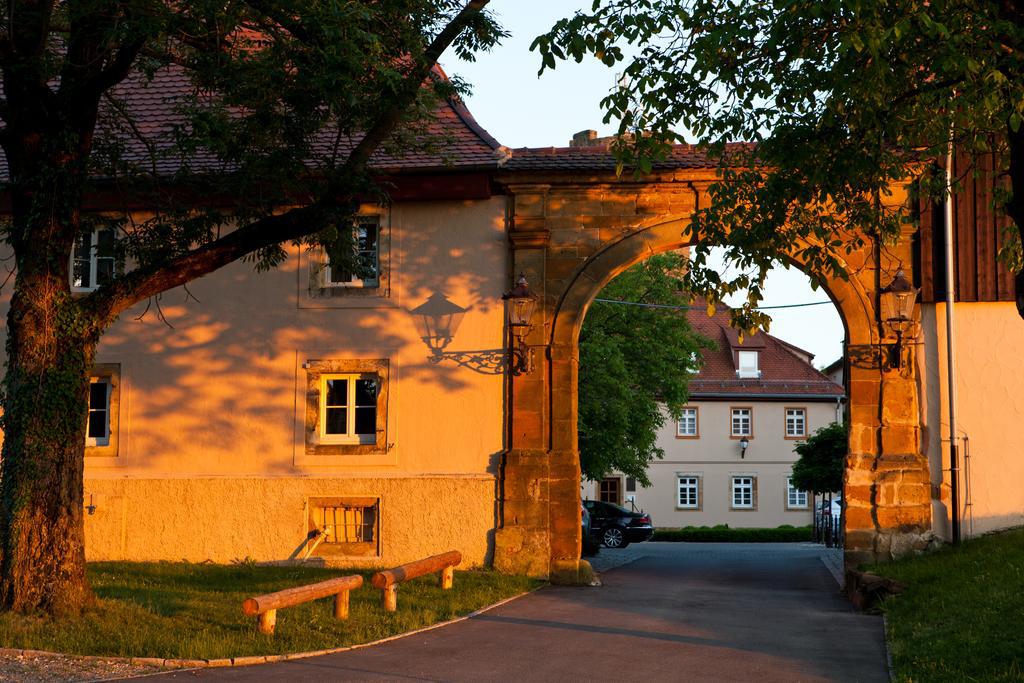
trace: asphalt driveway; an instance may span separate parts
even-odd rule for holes
[[[566,681],[625,680],[662,681],[888,681],[881,617],[856,613],[838,593],[837,583],[820,558],[824,550],[809,544],[734,544],[646,543],[622,551],[602,550],[599,568],[627,558],[632,562],[603,572],[601,588],[549,587],[461,623],[372,647],[316,658],[261,666],[171,673],[159,678],[220,681],[365,681]]]

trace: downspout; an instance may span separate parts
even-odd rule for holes
[[[953,236],[953,164],[954,158],[953,137],[951,133],[947,149],[945,173],[945,200],[944,204],[945,224],[946,290],[945,294],[947,363],[947,377],[951,502],[951,532],[953,545],[958,545],[960,541],[959,478],[959,469],[956,439],[957,429],[956,415],[955,326],[954,305],[956,301]]]

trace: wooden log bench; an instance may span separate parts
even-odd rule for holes
[[[246,615],[258,617],[258,630],[265,634],[273,634],[276,622],[276,611],[282,608],[294,606],[325,597],[334,595],[334,617],[343,621],[349,617],[349,592],[363,585],[363,577],[358,575],[349,575],[246,599],[241,607]]]
[[[397,592],[398,584],[415,578],[436,572],[440,572],[439,579],[440,588],[447,590],[453,586],[454,567],[460,564],[462,559],[461,553],[457,551],[450,551],[376,573],[371,580],[372,585],[382,591],[382,605],[385,611],[394,612],[397,608]]]

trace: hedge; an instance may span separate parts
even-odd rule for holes
[[[713,527],[658,528],[654,532],[651,541],[680,542],[745,542],[749,543],[768,542],[804,542],[812,540],[812,530],[811,526],[797,527],[786,525],[775,528],[729,528],[727,524]]]

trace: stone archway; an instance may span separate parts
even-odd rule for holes
[[[547,577],[556,582],[576,583],[588,579],[589,565],[580,559],[580,471],[577,439],[578,335],[588,307],[602,287],[617,274],[650,255],[693,243],[687,232],[691,215],[706,198],[705,189],[714,177],[707,171],[656,175],[642,182],[619,181],[609,174],[583,178],[561,174],[511,176],[505,179],[510,199],[509,232],[515,273],[524,272],[541,297],[529,341],[536,354],[536,370],[511,381],[509,445],[502,464],[501,526],[496,535],[495,565],[501,570]],[[851,278],[824,283],[846,324],[848,338],[847,387],[849,396],[850,450],[845,478],[847,562],[892,558],[927,545],[931,526],[930,492],[927,458],[922,454],[915,363],[906,363],[902,371],[888,370],[881,361],[881,344],[890,342],[876,317],[877,290],[900,269],[912,267],[910,233],[883,251],[870,241],[846,259]]]

